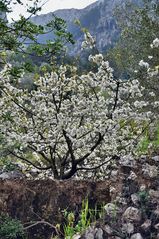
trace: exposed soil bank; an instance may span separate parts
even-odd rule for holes
[[[84,199],[88,198],[90,207],[94,207],[95,204],[100,204],[105,203],[110,201],[109,186],[109,182],[101,182],[79,181],[69,180],[65,181],[41,180],[34,181],[20,180],[0,180],[0,213],[8,213],[11,217],[20,219],[24,223],[32,221],[36,222],[37,221],[44,220],[51,223],[55,225],[63,222],[63,210],[78,212]],[[35,238],[38,239],[49,238],[50,233],[54,230],[48,226],[44,225],[37,225],[29,231],[32,235],[31,239]],[[45,230],[45,236],[43,234]],[[37,234],[41,236],[39,238]]]

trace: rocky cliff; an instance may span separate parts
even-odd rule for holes
[[[81,30],[74,23],[75,20],[78,19],[80,20],[82,27],[86,28],[95,36],[97,43],[97,48],[101,51],[105,50],[109,48],[114,45],[118,38],[120,32],[117,26],[114,15],[114,10],[117,5],[123,4],[123,0],[100,0],[80,10],[74,9],[67,9],[55,11],[54,13],[50,13],[34,17],[32,20],[34,23],[43,25],[49,22],[53,18],[54,14],[59,17],[63,18],[67,22],[68,30],[73,34],[75,39],[77,43],[75,45],[73,49],[72,47],[70,52],[75,53],[79,52],[82,40],[83,40],[83,34],[81,34]],[[53,35],[54,34],[50,33],[39,37],[39,41],[44,42],[49,39],[53,39]]]

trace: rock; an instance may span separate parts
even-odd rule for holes
[[[71,238],[74,239],[80,239],[81,237],[81,235],[77,233],[78,234],[76,234]]]
[[[133,203],[133,204],[137,206],[139,202],[139,198],[137,194],[133,194],[131,195],[131,199]]]
[[[132,235],[130,239],[143,239],[143,238],[140,233],[135,233],[137,234]]]
[[[128,205],[127,204],[126,198],[121,196],[117,196],[116,198],[116,202],[120,204],[122,204],[122,206]]]
[[[100,228],[96,228],[95,239],[103,239],[103,230]]]
[[[155,216],[159,217],[159,207],[158,205],[155,211],[154,209],[154,212]]]
[[[134,231],[134,225],[131,223],[125,223],[124,225],[123,223],[122,230],[123,232],[128,234],[132,234]]]
[[[146,190],[146,185],[142,184],[140,187],[140,191],[142,192]]]
[[[136,162],[132,156],[128,155],[121,157],[120,161],[119,162],[121,166],[124,166],[134,168],[136,167]]]
[[[153,199],[159,200],[159,191],[158,190],[154,190],[150,189],[149,192],[149,196]]]
[[[152,157],[152,160],[156,161],[154,162],[159,162],[159,155]]]
[[[154,228],[159,231],[159,223],[155,225]]]
[[[110,176],[112,181],[116,181],[118,178],[117,179],[118,174],[118,170],[112,170],[111,175],[112,176]]]
[[[147,160],[147,155],[141,155],[139,159],[139,160],[141,163],[145,163]]]
[[[158,176],[158,167],[157,167],[153,165],[145,164],[142,168],[143,175],[147,178],[154,178]]]
[[[3,172],[5,173],[0,174],[0,178],[4,180],[5,179],[9,179],[10,178],[8,174],[9,173]]]
[[[0,174],[0,178],[4,180],[6,179],[10,179],[23,178],[25,177],[24,174],[18,171],[12,171],[8,172],[2,172],[4,173]]]
[[[123,219],[125,219],[125,221],[139,222],[141,219],[141,213],[139,209],[134,207],[128,207],[123,214]]]
[[[118,210],[117,206],[116,205],[112,203],[109,203],[105,205],[104,208],[107,215],[112,216],[116,215],[116,214]]]
[[[141,228],[145,231],[149,230],[150,226],[151,228],[152,221],[148,219],[141,225]]]
[[[137,179],[137,175],[132,171],[131,171],[129,176],[128,179],[135,181],[133,180]]]
[[[111,186],[110,186],[109,190],[111,195],[114,195],[112,194],[116,193],[116,188]]]
[[[85,231],[84,235],[82,235],[81,239],[95,239],[95,234],[96,232],[94,227],[90,227]]]
[[[113,231],[110,226],[106,224],[104,227],[104,231],[109,235],[110,235],[114,232]]]

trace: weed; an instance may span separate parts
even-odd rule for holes
[[[68,213],[66,209],[64,212],[64,215],[67,221],[67,223],[64,227],[64,234],[66,239],[70,239],[77,233],[81,234],[84,230],[88,228],[92,222],[94,222],[99,218],[102,213],[97,211],[97,205],[94,210],[89,208],[89,204],[88,199],[87,199],[82,202],[82,208],[79,214],[79,219],[75,224],[75,216],[73,212]]]

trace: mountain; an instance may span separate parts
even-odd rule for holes
[[[88,29],[92,35],[96,38],[97,46],[98,50],[105,51],[114,45],[118,38],[120,33],[120,31],[116,23],[115,18],[113,15],[114,10],[117,5],[122,4],[126,1],[120,0],[100,0],[83,9],[77,10],[79,9],[67,9],[59,10],[46,14],[33,17],[32,21],[37,24],[43,25],[47,23],[52,20],[54,15],[63,18],[67,23],[68,29],[74,36],[76,43],[74,46],[71,46],[70,53],[75,54],[80,51],[81,44],[83,40],[83,35],[79,27],[74,24],[75,19],[79,19],[82,26]],[[43,43],[47,40],[53,39],[53,33],[47,33],[49,34],[39,36],[39,42]]]

